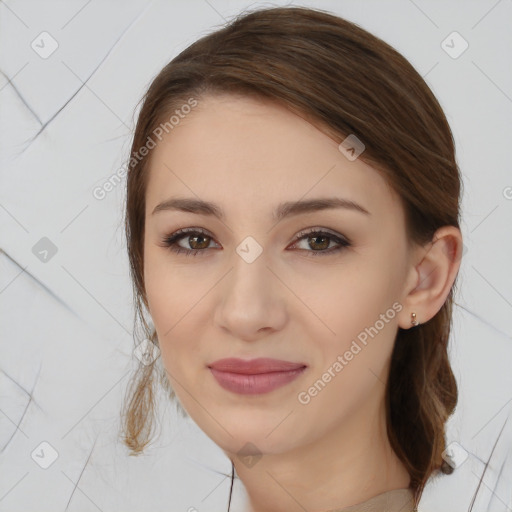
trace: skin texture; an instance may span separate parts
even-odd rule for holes
[[[182,406],[203,431],[231,458],[248,494],[250,511],[282,511],[325,510],[351,506],[386,491],[408,487],[410,477],[390,446],[386,434],[384,395],[392,349],[398,327],[409,329],[412,310],[423,324],[442,307],[458,271],[462,241],[458,228],[446,226],[437,231],[433,242],[423,247],[407,245],[404,213],[398,197],[378,172],[358,158],[351,162],[338,148],[338,143],[307,121],[274,103],[236,96],[218,95],[201,98],[197,107],[152,149],[146,203],[144,271],[148,304],[159,340],[163,363]],[[254,358],[269,357],[307,364],[305,372],[292,382],[267,394],[239,395],[221,388],[206,365],[224,357]],[[347,209],[331,209],[289,217],[276,223],[270,215],[280,202],[321,197],[343,197],[361,204],[371,215]],[[298,394],[308,390],[348,349],[366,327],[372,326],[391,309],[395,313],[367,343],[306,405],[298,401]],[[172,197],[186,197],[211,201],[219,205],[227,215],[222,221],[210,216],[171,210],[152,213],[156,205]],[[178,243],[182,248],[203,250],[196,257],[173,253],[162,240],[183,227],[207,230],[206,240],[187,234]],[[308,237],[297,240],[300,230],[316,227],[350,239],[352,245],[332,254],[312,254],[338,246],[336,241]],[[248,235],[254,238],[264,251],[249,264],[235,250]],[[241,449],[243,454],[257,456],[251,460],[237,456]],[[398,312],[391,308],[395,302],[402,306]]]

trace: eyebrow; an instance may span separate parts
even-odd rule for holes
[[[359,204],[351,200],[337,197],[329,197],[327,198],[318,198],[307,200],[283,202],[273,211],[273,220],[279,221],[286,217],[302,214],[314,212],[327,209],[340,208],[356,211],[367,215],[371,215],[369,211]],[[225,219],[225,215],[222,209],[216,204],[211,202],[193,198],[171,198],[157,205],[153,210],[152,215],[158,212],[169,210],[174,210],[203,215],[214,216],[220,219]]]

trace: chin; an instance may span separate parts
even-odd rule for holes
[[[216,435],[211,435],[207,433],[212,440],[225,451],[236,456],[241,455],[276,454],[285,452],[291,449],[299,443],[298,439],[291,436],[294,429],[290,429],[290,425],[285,426],[279,424],[282,418],[278,422],[273,422],[270,428],[267,423],[257,422],[226,425],[225,426],[231,436],[223,430],[216,430]]]

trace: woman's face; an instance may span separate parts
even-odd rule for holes
[[[163,362],[170,381],[183,407],[203,431],[228,453],[279,453],[304,446],[349,425],[355,437],[362,432],[375,410],[382,411],[386,379],[397,327],[407,327],[410,311],[401,311],[401,300],[412,287],[410,254],[406,244],[404,215],[398,199],[381,176],[359,158],[349,159],[336,142],[303,119],[277,105],[248,98],[223,95],[205,97],[152,150],[146,201],[144,272],[148,303],[158,336]],[[224,375],[227,388],[220,384],[209,366],[222,358],[271,358],[305,365],[303,370],[256,377]],[[281,204],[316,200],[340,199],[357,203],[358,207],[292,208],[283,217],[274,217],[275,212],[286,213]],[[220,219],[202,207],[195,211],[157,207],[172,199],[212,202],[223,215]],[[188,233],[175,241],[175,252],[163,242],[181,228],[201,233]]]

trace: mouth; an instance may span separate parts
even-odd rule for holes
[[[249,361],[231,358],[219,360],[207,366],[218,383],[222,388],[235,393],[242,394],[260,394],[267,393],[283,386],[291,382],[301,375],[308,368],[305,364],[266,358],[253,359]]]

